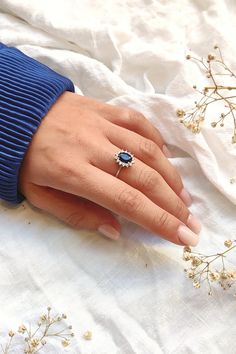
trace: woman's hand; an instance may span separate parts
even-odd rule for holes
[[[179,174],[166,157],[168,150],[159,132],[142,114],[127,108],[114,106],[102,103],[90,98],[81,96],[75,93],[65,92],[52,107],[43,120],[33,138],[21,167],[19,188],[21,192],[33,205],[50,213],[61,219],[72,227],[94,229],[113,239],[117,239],[120,234],[120,226],[113,213],[121,215],[127,219],[168,240],[177,244],[197,245],[198,235],[200,231],[200,225],[196,218],[191,215],[187,207],[191,204],[191,200],[184,188]],[[129,168],[122,168],[118,179],[115,175],[119,167],[114,158],[115,152],[126,149],[135,155],[135,164]]]

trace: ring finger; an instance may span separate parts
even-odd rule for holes
[[[110,142],[114,145],[124,148],[132,152],[135,156],[155,170],[160,174],[171,188],[184,202],[187,206],[191,206],[191,200],[187,192],[184,187],[180,176],[176,169],[165,156],[158,145],[153,142],[153,141],[125,128],[117,126],[109,122],[109,127],[107,133],[107,137]]]

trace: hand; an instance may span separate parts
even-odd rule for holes
[[[114,212],[156,234],[170,241],[180,245],[186,244],[191,245],[197,245],[200,225],[196,218],[191,215],[187,207],[191,202],[190,196],[183,187],[179,174],[165,156],[168,152],[160,133],[142,114],[131,109],[105,104],[91,98],[81,96],[75,93],[65,92],[55,103],[44,118],[34,136],[26,154],[20,171],[19,190],[33,205],[54,215],[74,228],[96,229],[105,235],[114,239],[118,238],[120,234],[120,225],[115,217]],[[126,149],[135,155],[135,164],[130,168],[122,168],[118,179],[115,175],[119,167],[114,158],[115,153],[122,149]]]

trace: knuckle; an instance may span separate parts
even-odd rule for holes
[[[187,209],[182,201],[178,198],[176,203],[175,206],[175,212],[174,214],[179,220],[184,221],[185,221],[188,214],[188,213]]]
[[[160,230],[168,229],[170,224],[169,214],[165,211],[164,210],[161,214],[156,217],[157,218],[156,223],[157,226],[158,224],[158,228],[162,229]]]
[[[132,119],[132,121],[135,121],[136,125],[139,124],[143,124],[146,119],[142,113],[138,111],[134,110],[131,109],[130,112],[130,119]]]
[[[119,207],[122,206],[122,208],[129,211],[129,213],[135,213],[139,208],[141,203],[141,199],[138,193],[139,192],[131,191],[133,190],[128,190],[124,189],[119,195],[118,193],[117,202]]]
[[[83,145],[84,140],[83,142],[81,131],[77,131],[77,129],[75,129],[71,134],[70,139],[72,143],[79,147],[79,146]]]
[[[142,156],[146,159],[153,159],[154,155],[155,157],[157,153],[157,147],[155,143],[151,140],[147,139],[141,139],[140,142],[139,148],[141,155]]]
[[[69,225],[74,228],[78,228],[82,226],[85,220],[85,215],[80,212],[80,214],[78,211],[74,211],[70,213],[65,217],[65,222]]]
[[[143,170],[140,173],[139,180],[139,184],[141,187],[143,189],[148,192],[150,191],[151,193],[156,187],[158,183],[159,185],[157,173],[153,171],[149,171]]]
[[[54,169],[55,172],[58,177],[57,178],[60,176],[63,180],[73,178],[73,177],[81,179],[83,177],[82,175],[82,171],[78,170],[75,165],[76,164],[72,163],[71,158],[65,158],[64,161],[59,160],[59,161],[56,162],[56,165]]]
[[[131,121],[131,110],[128,108],[124,107],[120,107],[120,113],[124,118],[124,119],[129,121],[130,119]]]
[[[77,159],[77,163],[73,162],[73,158],[71,157],[65,157],[63,162],[61,159],[55,159],[57,160],[52,163],[52,178],[55,183],[56,186],[67,183],[70,181],[78,180],[79,182],[77,187],[80,191],[84,187],[85,187],[88,182],[88,175],[89,177],[88,167],[89,167],[87,163],[81,159]],[[83,168],[80,167],[83,166]]]
[[[170,165],[170,169],[171,175],[174,177],[172,178],[179,181],[180,179],[180,177],[175,167],[171,164]]]
[[[121,113],[124,118],[133,126],[134,125],[136,126],[143,125],[146,120],[142,113],[139,112],[135,110],[129,108],[123,107],[121,109]]]
[[[56,159],[54,163],[54,171],[58,174],[65,177],[69,177],[74,173],[73,171],[73,167],[66,161],[67,159],[62,160],[60,159]]]
[[[169,176],[171,176],[171,180],[173,181],[173,186],[176,192],[181,191],[183,187],[182,181],[181,178],[176,169],[173,165],[170,165]]]
[[[72,166],[68,165],[66,165],[66,164],[62,166],[61,171],[64,177],[67,177],[65,178],[73,176],[75,173],[74,168]]]

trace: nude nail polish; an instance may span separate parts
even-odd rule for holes
[[[182,243],[189,246],[195,246],[198,244],[199,240],[199,236],[190,230],[187,226],[183,225],[180,225],[177,232],[179,238]]]
[[[171,158],[172,156],[170,151],[165,144],[164,144],[162,148],[163,153],[167,158]]]
[[[180,194],[179,195],[179,196],[188,208],[192,203],[192,199],[190,195],[185,188],[183,188]]]
[[[98,227],[98,231],[105,236],[111,239],[116,240],[120,237],[120,233],[115,228],[108,224],[103,224],[105,225],[102,225]]]
[[[194,233],[199,234],[201,230],[201,224],[197,217],[193,216],[195,215],[190,214],[189,216],[186,224]]]

